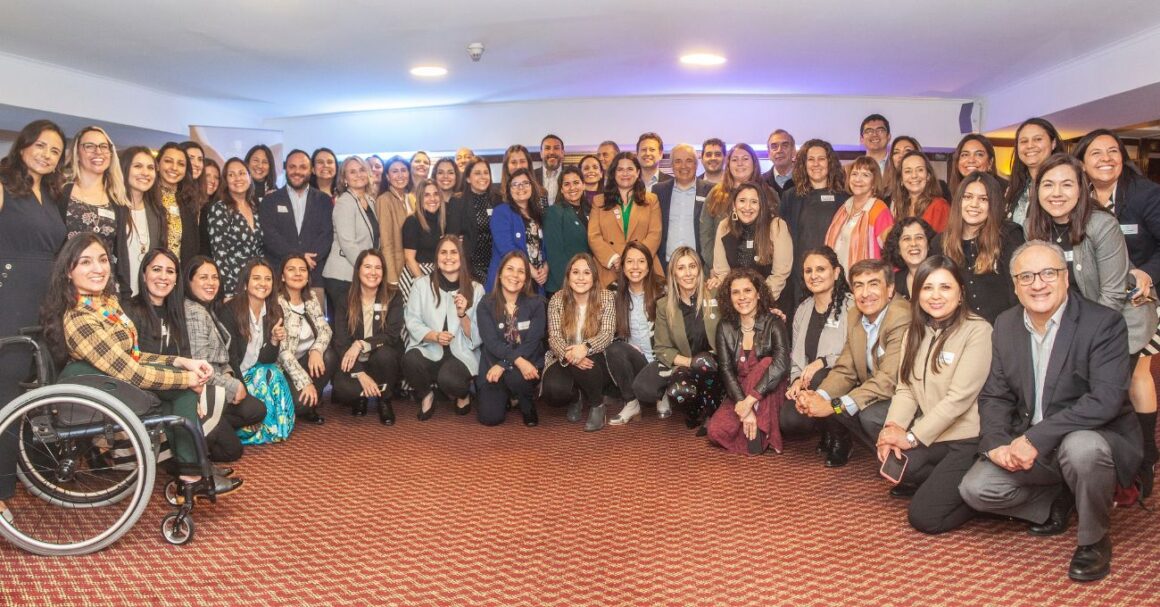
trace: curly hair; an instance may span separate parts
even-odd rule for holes
[[[826,259],[832,268],[836,268],[840,270],[834,284],[831,296],[831,303],[824,313],[824,317],[831,318],[835,323],[839,320],[845,307],[845,302],[851,291],[849,284],[845,276],[846,272],[839,262],[836,252],[830,246],[823,246],[805,252],[802,257],[803,275],[806,260],[811,256],[818,256]]]
[[[887,234],[882,251],[882,258],[890,262],[893,267],[900,270],[908,268],[901,255],[900,239],[903,231],[909,226],[917,224],[921,226],[926,236],[928,244],[928,257],[932,252],[932,243],[937,233],[922,217],[910,216],[898,220]]]
[[[727,274],[719,287],[716,295],[721,312],[722,321],[739,324],[740,320],[740,315],[735,308],[730,295],[733,281],[743,279],[747,280],[755,287],[758,296],[757,309],[757,315],[769,314],[771,309],[775,307],[775,300],[761,275],[755,270],[751,268],[736,268]]]

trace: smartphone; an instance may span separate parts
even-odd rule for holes
[[[900,458],[895,456],[895,452],[891,450],[886,458],[883,462],[880,469],[880,475],[895,484],[900,483],[907,465],[908,457],[903,453]]]

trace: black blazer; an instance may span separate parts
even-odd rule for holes
[[[401,293],[396,293],[391,299],[385,311],[380,308],[374,310],[372,321],[377,328],[383,321],[383,314],[387,315],[385,328],[373,330],[371,338],[360,337],[364,334],[364,327],[361,313],[356,319],[356,330],[352,333],[345,322],[336,323],[333,344],[340,357],[349,349],[356,339],[364,340],[370,344],[372,353],[382,347],[393,347],[401,356],[403,352],[402,332],[404,328],[404,313]],[[346,306],[346,301],[336,305]],[[359,288],[353,284],[351,288]]]
[[[1125,167],[1124,172],[1130,176],[1121,180],[1115,195],[1115,214],[1123,231],[1132,265],[1146,272],[1152,279],[1154,283],[1160,279],[1160,185],[1157,184]]]
[[[772,356],[773,361],[755,387],[755,392],[763,396],[774,390],[787,375],[790,368],[788,331],[780,319],[768,313],[760,312],[755,322],[754,346],[755,354],[760,358]],[[716,354],[720,375],[726,390],[727,396],[736,402],[742,400],[746,395],[739,382],[736,369],[738,349],[742,340],[742,336],[739,326],[732,322],[722,322],[717,326],[716,341]]]
[[[674,178],[666,181],[662,180],[655,185],[652,193],[657,196],[660,206],[662,221],[662,235],[658,252],[662,266],[667,268],[669,255],[667,244],[669,214],[673,190],[676,183]],[[707,196],[715,184],[697,178],[695,198],[693,232],[696,237],[703,207]],[[701,254],[700,239],[695,237],[694,240],[697,253]]]
[[[546,334],[546,302],[538,295],[528,296],[521,294],[517,301],[516,320],[522,343],[514,348],[508,345],[503,336],[505,328],[501,319],[497,319],[495,313],[495,297],[503,297],[499,292],[493,292],[482,299],[476,309],[478,328],[482,343],[480,377],[486,376],[486,370],[497,364],[506,369],[511,369],[516,358],[524,358],[538,368],[542,368],[544,363]]]
[[[293,253],[316,253],[316,266],[311,272],[311,284],[318,287],[322,284],[322,271],[332,248],[333,234],[332,214],[333,204],[330,197],[315,188],[308,188],[303,225],[299,231],[287,191],[287,185],[266,195],[259,204],[259,220],[262,226],[264,248],[272,264],[278,268],[286,257]]]
[[[784,200],[786,190],[791,192],[794,188],[794,182],[791,176],[784,186],[779,186],[775,177],[775,169],[773,168],[761,175],[763,181],[775,191]]]
[[[241,336],[239,325],[231,307],[227,305],[217,308],[217,319],[230,335],[229,352],[229,364],[236,378],[241,380],[243,376],[240,367],[245,355],[248,344]],[[261,348],[258,354],[257,364],[272,364],[277,362],[279,346],[271,344],[269,332],[273,325],[263,327],[264,334]],[[277,302],[271,299],[267,303],[268,310],[271,305],[278,306]]]
[[[1128,353],[1126,324],[1121,313],[1091,301],[1071,291],[1058,328],[1045,377],[1043,398],[1044,418],[1039,424],[1031,425],[1035,402],[1035,383],[1030,336],[1023,319],[1024,309],[1018,306],[1001,313],[995,323],[991,372],[979,397],[980,431],[980,454],[1003,445],[1024,434],[1038,451],[1040,462],[1050,462],[1056,449],[1068,433],[1093,429],[1105,438],[1112,449],[1120,486],[1130,486],[1142,458],[1142,443],[1140,427],[1126,394],[1133,360]]]

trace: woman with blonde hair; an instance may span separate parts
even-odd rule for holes
[[[104,130],[96,126],[89,126],[80,130],[73,138],[65,171],[72,181],[64,186],[60,209],[67,231],[68,238],[87,232],[96,233],[104,239],[106,248],[112,255],[116,273],[116,285],[119,293],[125,296],[130,294],[132,276],[127,265],[118,262],[127,255],[128,215],[129,203],[119,159],[115,145]]]

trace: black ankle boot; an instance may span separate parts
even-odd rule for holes
[[[390,399],[384,397],[380,398],[378,412],[379,417],[381,424],[389,426],[394,425],[395,421],[395,413]]]
[[[1143,452],[1143,457],[1140,470],[1138,474],[1141,497],[1145,498],[1150,496],[1153,488],[1154,478],[1154,468],[1159,458],[1155,435],[1156,431],[1157,412],[1150,413],[1136,413],[1142,430]]]
[[[368,404],[368,399],[365,397],[361,397],[352,404],[352,415],[358,417],[364,416],[367,414]]]

